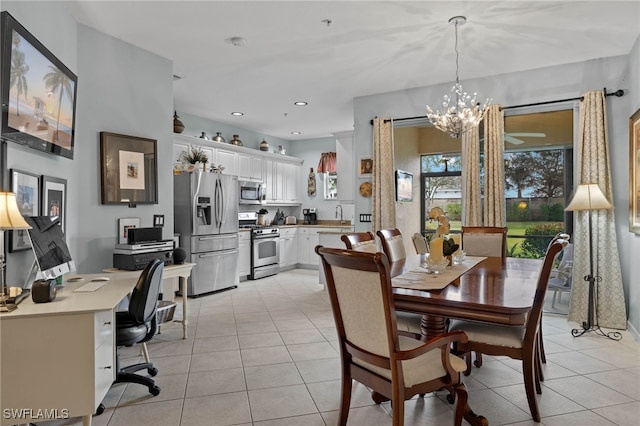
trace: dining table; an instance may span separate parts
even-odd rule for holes
[[[428,254],[415,254],[390,264],[390,274],[392,278],[394,305],[396,310],[422,314],[421,329],[424,338],[429,339],[445,333],[447,318],[453,318],[478,321],[508,326],[524,324],[528,313],[531,308],[542,263],[541,259],[532,259],[507,257],[505,261],[499,257],[476,257],[468,256],[459,264],[450,266],[444,271],[437,274],[431,273],[425,266]]]

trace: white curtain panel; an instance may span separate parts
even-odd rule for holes
[[[485,159],[484,226],[491,226],[502,227],[506,226],[505,180],[504,173],[504,114],[500,105],[489,106],[484,119]]]
[[[477,127],[461,135],[462,141],[462,226],[482,226],[481,182],[480,177],[480,152],[479,129]]]
[[[621,274],[613,209],[591,211],[594,270],[594,275],[599,276],[603,279],[596,283],[597,310],[594,322],[602,327],[620,329],[626,329],[626,309]],[[609,202],[613,201],[605,96],[603,91],[593,91],[585,94],[579,110],[579,132],[577,173],[578,183],[597,183]],[[573,282],[568,319],[581,323],[587,319],[588,305],[588,282],[582,279],[589,271],[589,231],[587,211],[576,211],[575,216],[575,227],[572,239],[574,243],[574,257]]]
[[[393,124],[390,118],[374,118],[373,131],[373,156],[372,209],[372,222],[371,229],[374,234],[380,229],[393,228],[396,226],[395,210],[395,191],[394,158]]]

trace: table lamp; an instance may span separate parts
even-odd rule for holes
[[[575,337],[579,337],[586,333],[591,331],[614,340],[620,340],[623,336],[617,332],[612,332],[606,333],[600,329],[594,317],[597,313],[597,301],[595,293],[595,283],[603,279],[599,276],[594,274],[591,210],[609,210],[614,207],[606,198],[596,183],[579,184],[569,204],[565,209],[567,211],[588,211],[589,263],[589,274],[584,277],[584,281],[588,281],[588,304],[587,321],[582,323],[582,330],[578,329],[573,329],[571,334]]]
[[[31,227],[24,219],[19,211],[16,199],[16,194],[11,192],[0,192],[0,293],[0,303],[6,311],[15,309],[15,305],[6,305],[7,295],[7,290],[4,278],[4,269],[5,263],[4,254],[5,250],[4,245],[4,230],[15,230],[30,229]],[[11,308],[8,306],[14,306]]]

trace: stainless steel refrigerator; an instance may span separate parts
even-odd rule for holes
[[[216,173],[194,172],[174,175],[174,231],[180,234],[180,245],[186,252],[188,261],[196,263],[188,283],[188,296],[198,296],[238,285],[238,177]]]

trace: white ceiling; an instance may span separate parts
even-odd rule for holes
[[[628,54],[640,32],[640,1],[512,1],[505,1],[191,1],[73,1],[68,3],[69,9],[79,22],[174,61],[174,71],[181,79],[174,81],[174,106],[176,110],[288,140],[305,139],[327,136],[333,132],[353,129],[353,98],[363,96],[453,81],[455,76],[454,27],[447,22],[452,16],[466,15],[468,24],[459,27],[460,80],[511,72],[603,57]],[[244,47],[236,47],[224,40],[235,36],[248,40]],[[305,108],[292,104],[300,100],[310,102]],[[232,110],[245,112],[243,117],[231,117]],[[290,135],[293,130],[303,132],[298,136]],[[323,23],[323,19],[331,19],[331,26]],[[424,102],[435,104],[441,100],[435,99]]]

